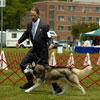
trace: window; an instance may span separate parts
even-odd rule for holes
[[[93,12],[93,8],[91,7],[89,7],[88,10],[89,12]]]
[[[49,22],[50,28],[50,30],[54,30],[54,20],[50,20]]]
[[[27,41],[27,45],[30,45],[30,41]]]
[[[67,40],[70,41],[71,39],[71,37],[67,37]]]
[[[17,33],[12,33],[11,36],[11,38],[17,38]]]
[[[54,10],[50,10],[49,13],[49,19],[54,19]]]
[[[60,5],[58,5],[58,10],[60,11],[64,11],[64,6]]]
[[[64,26],[58,26],[58,31],[64,31]]]
[[[76,7],[74,6],[69,6],[68,9],[70,11],[75,11],[76,9]]]
[[[64,21],[64,16],[58,16],[58,21]]]
[[[54,5],[50,5],[49,8],[49,10],[54,10]]]
[[[49,21],[50,29],[53,30],[54,30],[54,20],[55,12],[54,14],[55,7],[52,5],[50,5],[49,8]]]
[[[88,21],[92,21],[92,17],[88,17]]]
[[[96,20],[97,23],[99,23],[99,17],[97,17]]]
[[[96,12],[100,12],[100,7],[96,7]]]
[[[68,31],[70,32],[72,30],[72,26],[68,26]]]
[[[75,21],[76,19],[76,17],[74,16],[68,16],[68,21]]]
[[[82,20],[83,22],[86,21],[86,17],[82,17]]]
[[[82,7],[82,12],[86,13],[84,12],[86,12],[86,7]]]

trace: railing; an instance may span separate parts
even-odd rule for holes
[[[1,63],[0,76],[0,84],[1,84],[8,80],[14,84],[18,83],[20,81],[26,82],[25,76],[22,74],[20,66],[20,63],[22,59],[26,53],[20,52],[21,53],[11,52],[10,53],[8,52],[5,53],[6,61],[3,59],[2,60],[2,55],[0,54],[1,56],[0,63],[1,61],[0,65]],[[80,83],[86,87],[87,88],[88,88],[94,85],[100,86],[100,67],[99,63],[96,62],[99,62],[99,54],[89,54],[90,56],[90,60],[93,67],[91,73],[88,75],[83,77],[83,76],[78,79],[80,79]],[[75,67],[81,69],[83,69],[87,66],[84,66],[84,60],[86,56],[86,54],[80,54],[74,53],[73,55],[74,61],[74,65]],[[68,60],[70,56],[70,54],[57,54],[55,55],[56,59],[56,64],[59,66],[66,66],[68,62]],[[6,66],[3,70],[2,68],[2,64],[6,64]],[[8,68],[7,70],[5,69]]]

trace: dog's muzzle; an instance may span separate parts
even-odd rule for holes
[[[24,71],[25,74],[29,73],[33,73],[33,69],[29,67],[31,66],[29,65],[27,65],[26,69]]]

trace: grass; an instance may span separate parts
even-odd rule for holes
[[[87,92],[87,96],[83,96],[79,90],[78,89],[69,87],[68,91],[63,95],[57,95],[59,94],[53,95],[52,95],[46,85],[40,87],[36,89],[30,93],[25,93],[23,89],[22,91],[19,87],[21,83],[22,84],[24,83],[22,82],[17,83],[19,84],[13,85],[8,81],[4,82],[4,83],[0,85],[0,100],[92,100],[90,99],[94,100],[98,100],[100,99],[100,95],[98,94],[100,94],[100,90],[99,88],[94,86],[88,89],[85,88],[86,92]]]
[[[88,89],[86,88],[82,85],[85,89],[87,94],[86,96],[83,96],[81,92],[76,88],[75,87],[73,88],[69,86],[69,88],[67,92],[63,95],[57,95],[59,94],[53,95],[52,95],[46,84],[40,87],[29,93],[25,93],[24,90],[20,89],[19,86],[25,83],[22,80],[17,83],[18,84],[13,85],[11,81],[8,79],[6,81],[1,84],[0,85],[0,100],[99,100],[100,98],[100,86],[98,86],[95,84],[93,85],[89,88]],[[3,50],[6,52],[26,52],[30,49],[26,48],[28,49],[22,49],[4,48]],[[100,74],[99,75],[95,73],[91,76],[90,77],[94,79],[98,79],[100,78]],[[19,78],[18,77],[15,73],[10,79],[13,79],[11,80],[15,81]],[[8,71],[2,71],[8,76],[13,72],[9,69]],[[0,81],[4,79],[5,79],[5,78],[4,74],[0,72]],[[84,79],[84,83],[87,84],[85,85],[90,84],[91,81],[87,79],[85,81]],[[20,71],[16,72],[21,76],[23,76],[22,72]],[[50,50],[49,53],[50,54],[53,50]],[[98,82],[98,84],[100,84],[100,80]],[[98,73],[100,73],[100,72],[99,70]],[[64,53],[66,53],[65,50]],[[70,54],[70,52],[67,53]]]

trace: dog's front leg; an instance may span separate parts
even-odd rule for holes
[[[52,93],[53,94],[57,93],[56,92],[54,89],[52,84],[51,83],[47,83],[48,86]]]
[[[66,81],[68,80],[64,79],[61,79],[61,82],[63,86],[63,91],[59,93],[61,95],[65,93],[68,88],[68,83]]]
[[[26,90],[24,91],[27,93],[28,93],[34,89],[38,87],[42,84],[42,80],[39,78],[37,78],[37,83],[33,86]]]

